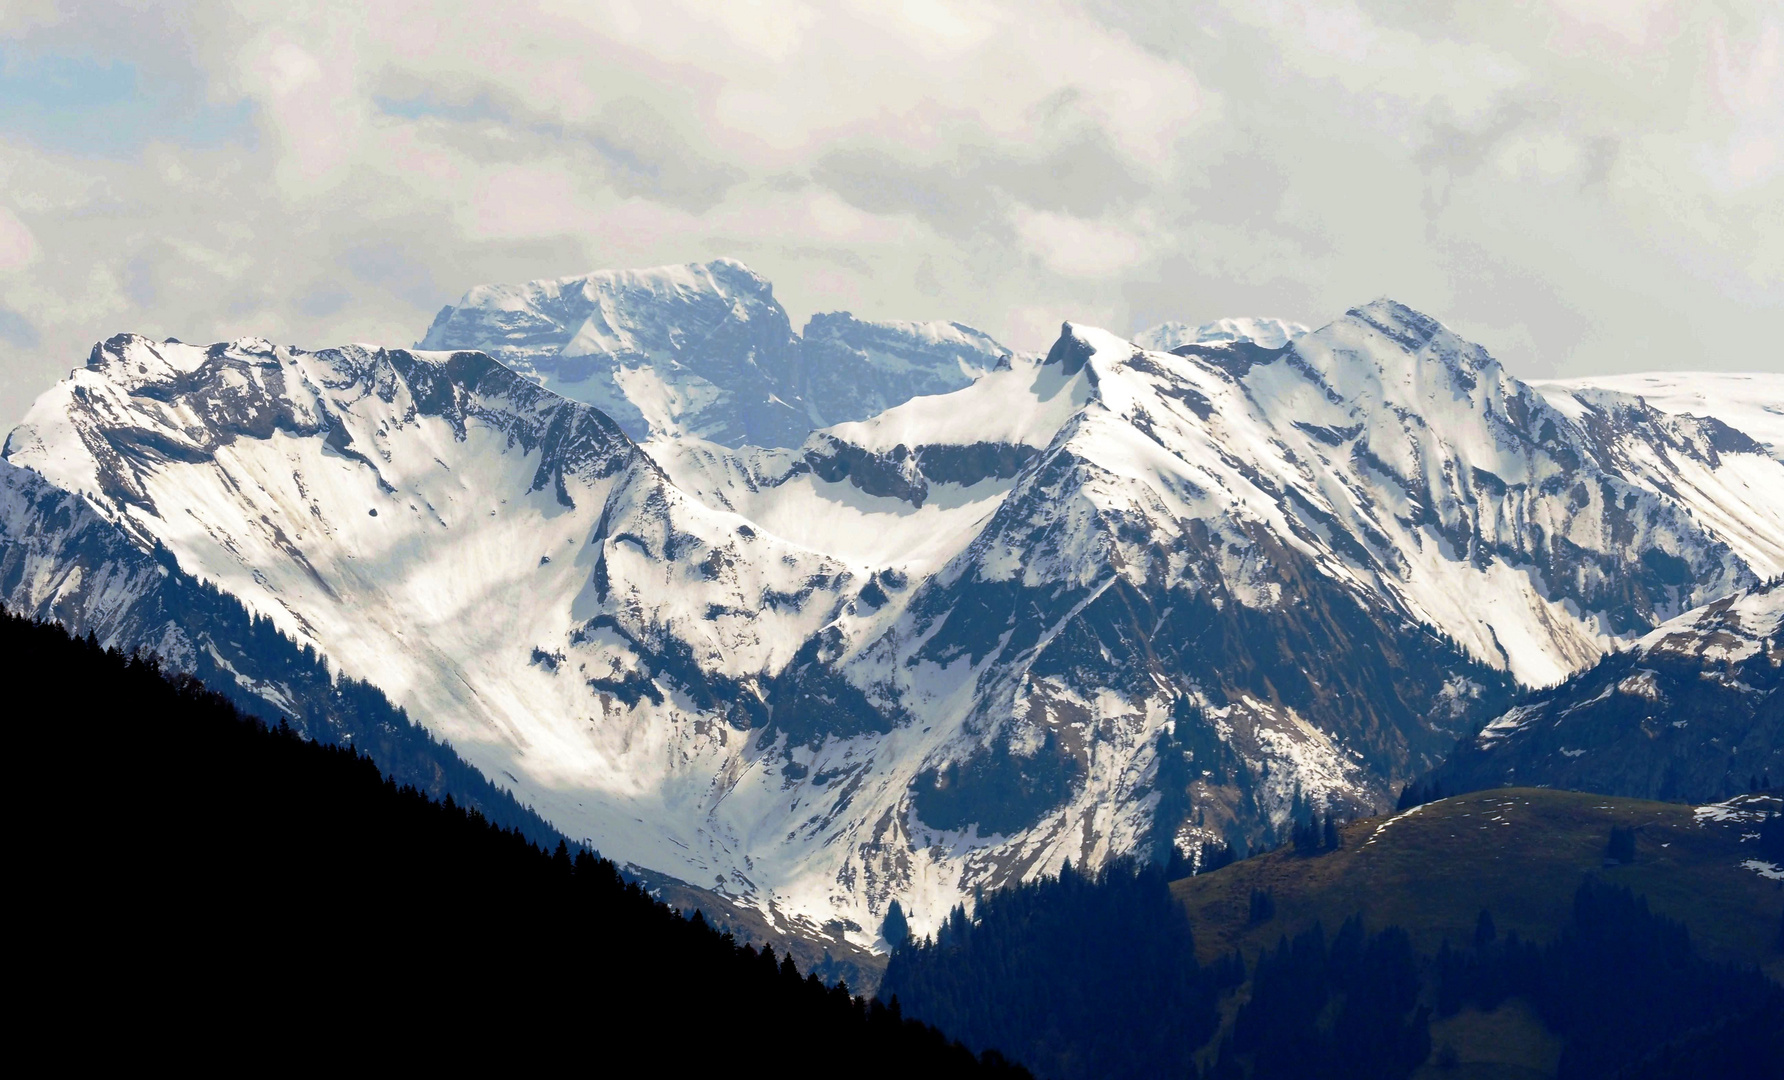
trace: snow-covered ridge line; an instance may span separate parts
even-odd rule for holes
[[[1179,322],[1165,322],[1141,332],[1132,340],[1147,351],[1168,352],[1187,344],[1216,345],[1249,342],[1267,349],[1281,348],[1297,338],[1309,332],[1310,328],[1302,324],[1273,318],[1223,318],[1210,323],[1194,326]]]

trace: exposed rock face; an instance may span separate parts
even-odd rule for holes
[[[725,894],[786,925],[836,929],[864,947],[892,897],[903,901],[919,933],[973,888],[1198,837],[1267,840],[1301,807],[1371,807],[1513,702],[1518,684],[1555,683],[1667,619],[1784,571],[1784,465],[1734,427],[1591,391],[1538,393],[1434,321],[1384,300],[1274,348],[1244,339],[1154,351],[1069,323],[1045,358],[961,359],[983,343],[962,328],[893,334],[838,316],[822,332],[862,363],[963,384],[806,434],[810,400],[765,448],[698,437],[753,438],[767,372],[811,389],[763,351],[783,338],[763,282],[731,263],[702,278],[613,276],[473,306],[512,323],[460,316],[548,383],[572,356],[550,342],[582,340],[619,387],[675,383],[699,363],[715,393],[639,446],[620,417],[560,396],[485,354],[348,348],[311,353],[248,339],[205,349],[119,336],[41,400],[6,445],[20,496],[0,502],[7,594],[144,643],[173,622],[156,614],[141,560],[155,553],[372,684],[556,824],[619,858]],[[115,555],[59,539],[69,514],[104,525]],[[223,652],[244,680],[276,685],[276,663]],[[725,362],[690,351],[698,336],[736,343]],[[200,615],[180,632],[227,639]]]
[[[1765,586],[1725,597],[1666,622],[1637,641],[1555,687],[1532,694],[1464,742],[1432,776],[1448,793],[1503,785],[1548,786],[1638,798],[1704,801],[1743,792],[1755,776],[1784,782],[1784,578]]]

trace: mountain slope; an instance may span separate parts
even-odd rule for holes
[[[1728,596],[1666,622],[1630,645],[1555,687],[1531,695],[1457,747],[1430,779],[1447,791],[1466,791],[1508,784],[1539,785],[1639,798],[1676,799],[1722,798],[1746,788],[1754,777],[1784,779],[1784,578],[1764,586]]]
[[[1545,394],[1570,396],[1585,391],[1607,392],[1639,398],[1649,406],[1669,414],[1713,417],[1764,445],[1773,457],[1784,456],[1784,373],[1728,373],[1696,372],[1655,372],[1595,376],[1564,380],[1536,380],[1531,383]]]
[[[137,543],[177,551],[183,568],[221,586],[298,641],[313,643],[344,671],[380,687],[490,776],[510,783],[571,836],[599,836],[604,850],[702,885],[715,880],[668,852],[727,850],[736,837],[706,834],[699,806],[726,801],[746,731],[766,712],[759,677],[777,672],[834,612],[850,570],[822,556],[798,550],[683,496],[613,423],[591,408],[562,400],[477,354],[438,356],[352,349],[307,354],[250,341],[207,349],[117,337],[11,436],[8,455],[86,497]],[[666,667],[675,681],[674,700],[654,679]],[[719,864],[741,872],[740,854]]]
[[[247,713],[271,723],[287,720],[299,734],[324,744],[352,746],[374,757],[385,774],[440,799],[449,796],[497,825],[518,830],[539,843],[556,843],[560,833],[395,708],[376,687],[342,678],[311,650],[302,650],[267,619],[254,616],[233,596],[182,571],[172,553],[160,545],[145,552],[81,498],[48,483],[41,476],[0,459],[0,604],[15,614],[55,621],[77,635],[91,635],[99,645],[132,654],[145,649],[173,669],[202,679]]]
[[[1438,1005],[1430,1030],[1433,1059],[1416,1077],[1655,1076],[1696,1076],[1697,1054],[1657,1055],[1629,1073],[1577,1061],[1589,1034],[1615,1050],[1689,1034],[1712,1046],[1743,1047],[1742,1059],[1729,1072],[1764,1071],[1763,1061],[1777,1059],[1784,1003],[1775,981],[1784,976],[1777,883],[1754,871],[1752,817],[1780,804],[1777,796],[1744,796],[1732,805],[1697,807],[1528,788],[1509,788],[1437,801],[1401,814],[1344,825],[1340,850],[1308,858],[1283,849],[1171,884],[1197,931],[1197,951],[1206,963],[1238,951],[1261,958],[1322,923],[1326,933],[1356,915],[1367,931],[1403,926],[1415,951],[1437,961],[1422,968],[1437,984],[1424,1000]],[[1536,944],[1577,942],[1605,922],[1585,895],[1632,890],[1635,911],[1683,923],[1649,965],[1621,968],[1643,951],[1627,924],[1608,936],[1607,962],[1570,973],[1534,963]],[[1740,1034],[1678,1024],[1708,994],[1720,994],[1743,980],[1772,999],[1759,1025]],[[1474,1000],[1449,978],[1477,967],[1496,950],[1524,949],[1524,978],[1507,980]],[[1615,829],[1631,830],[1633,861],[1606,860],[1607,843]],[[1692,951],[1714,964],[1696,986],[1675,984],[1677,972],[1699,965]],[[1632,1023],[1632,1000],[1649,994],[1650,1022]],[[1580,1012],[1600,1011],[1599,1024],[1579,1024]],[[1734,972],[1757,967],[1773,982]]]
[[[1756,854],[1739,805],[1731,815],[1684,805],[1521,787],[1471,793],[1426,804],[1412,811],[1358,820],[1341,826],[1341,849],[1309,858],[1287,848],[1240,861],[1219,870],[1172,883],[1198,931],[1198,952],[1206,963],[1238,948],[1248,956],[1322,919],[1328,927],[1360,912],[1369,926],[1403,925],[1421,952],[1435,953],[1446,939],[1457,948],[1472,940],[1480,910],[1489,909],[1501,936],[1513,931],[1528,941],[1550,941],[1567,921],[1572,893],[1585,871],[1646,896],[1655,912],[1686,923],[1698,948],[1716,962],[1761,963],[1774,978],[1784,975],[1784,952],[1774,948],[1780,906],[1775,883],[1743,865]],[[1606,865],[1606,846],[1613,826],[1635,829],[1634,861]],[[1250,899],[1253,891],[1269,891],[1274,901],[1271,917],[1253,920]],[[1779,807],[1777,796],[1741,797],[1748,811]]]
[[[1429,804],[1407,815],[1350,823],[1333,851],[1258,855],[1167,884],[1161,868],[1112,865],[1093,875],[1067,869],[956,910],[931,939],[908,942],[890,958],[881,993],[897,993],[907,1012],[943,1024],[969,1045],[994,1045],[1046,1076],[1151,1077],[1191,1074],[1274,1077],[1620,1077],[1633,1064],[1638,1075],[1672,1075],[1664,1043],[1717,1046],[1723,1073],[1690,1056],[1682,1075],[1764,1075],[1784,1047],[1784,990],[1750,969],[1784,970],[1777,884],[1758,873],[1752,820],[1780,801],[1770,794],[1699,808],[1516,788]],[[1604,861],[1613,834],[1630,840],[1629,862]]]

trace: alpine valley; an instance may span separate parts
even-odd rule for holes
[[[1644,778],[1636,796],[1709,799],[1780,749],[1779,723],[1754,736],[1749,712],[1780,707],[1777,578],[1784,570],[1784,376],[1648,376],[1530,385],[1432,318],[1381,299],[1315,329],[1263,318],[1159,327],[1129,339],[1069,322],[1045,356],[1020,355],[970,327],[819,314],[797,334],[765,279],[728,261],[473,289],[412,350],[353,345],[314,352],[251,338],[203,347],[120,334],[41,398],[7,439],[0,467],[0,602],[128,650],[143,648],[285,713],[318,696],[306,663],[374,688],[553,827],[634,868],[716,893],[783,928],[868,950],[893,899],[924,934],[974,892],[1131,854],[1271,844],[1307,809],[1366,817],[1458,746],[1480,783],[1538,783],[1531,760]],[[1647,713],[1571,742],[1535,720],[1655,696],[1713,698],[1716,727],[1666,728],[1663,760],[1619,745]]]

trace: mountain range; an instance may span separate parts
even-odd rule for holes
[[[123,334],[105,341],[8,436],[0,469],[0,601],[132,650],[141,647],[288,710],[294,653],[378,690],[554,827],[625,863],[711,890],[782,925],[872,948],[888,904],[899,899],[920,933],[975,890],[1174,844],[1270,844],[1307,808],[1360,814],[1529,701],[1626,662],[1784,572],[1784,377],[1657,377],[1652,400],[1628,381],[1528,384],[1435,320],[1389,300],[1362,305],[1317,330],[1267,319],[1160,328],[1127,338],[1068,322],[1045,356],[1022,355],[960,324],[865,322],[845,313],[815,316],[798,336],[764,280],[736,262],[478,288],[441,313],[418,347],[305,350],[251,338],[204,347]],[[1734,775],[1723,749],[1690,742],[1681,793]],[[243,643],[256,626],[277,631],[286,651]]]

